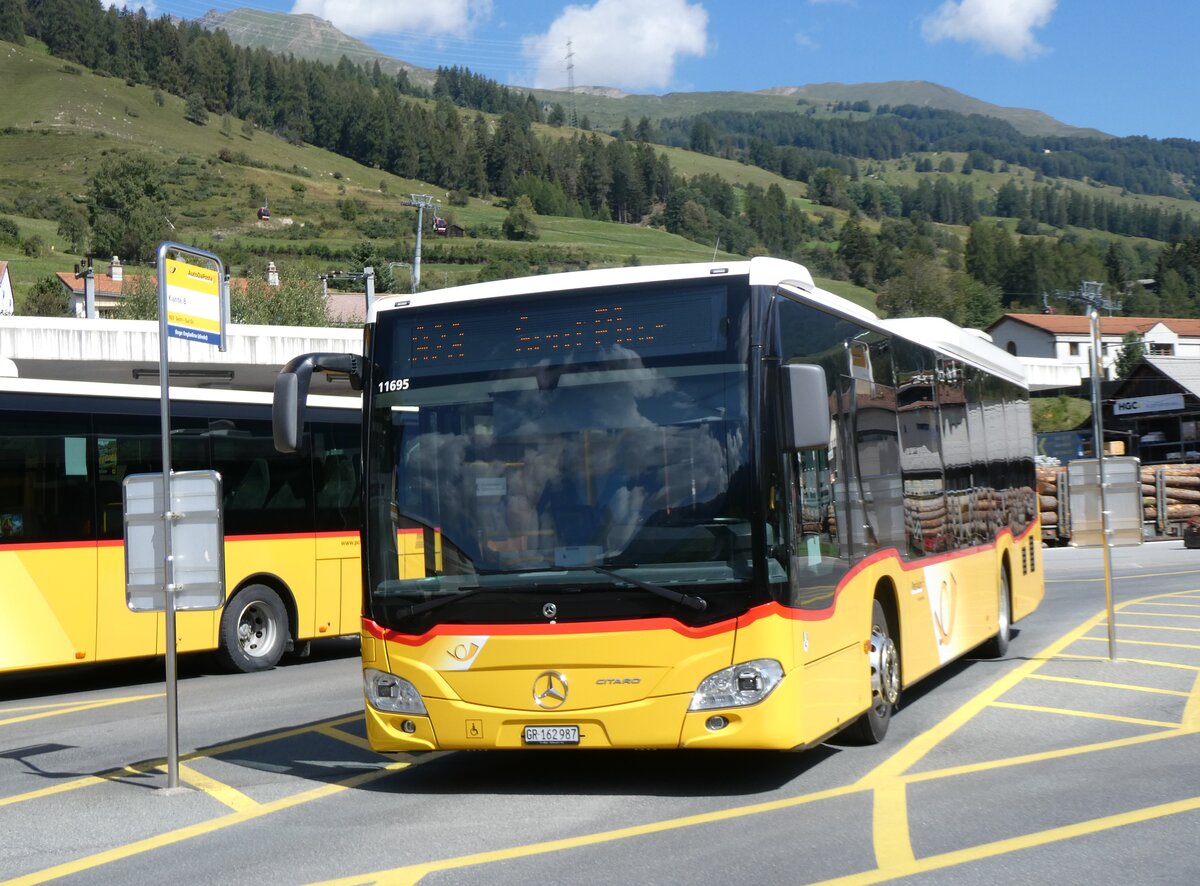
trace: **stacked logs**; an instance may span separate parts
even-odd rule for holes
[[[1177,522],[1200,516],[1200,465],[1195,464],[1141,466],[1140,475],[1143,500],[1143,520],[1150,522],[1158,520],[1157,503],[1157,476],[1161,472],[1165,482],[1166,516],[1167,522]],[[1058,476],[1066,472],[1066,466],[1037,467],[1037,477],[1040,514],[1043,528],[1055,528],[1058,523]]]
[[[1065,466],[1044,467],[1040,466],[1036,468],[1037,487],[1040,517],[1043,530],[1058,527],[1058,477],[1060,472],[1065,472]]]
[[[1181,464],[1177,465],[1160,465],[1140,468],[1145,520],[1155,520],[1158,516],[1156,504],[1156,472],[1162,471],[1165,483],[1166,517],[1169,522],[1181,521],[1193,517],[1200,517],[1200,465]]]

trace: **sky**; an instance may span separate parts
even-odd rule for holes
[[[317,15],[382,52],[425,68],[458,65],[512,86],[566,87],[569,50],[575,86],[607,86],[634,93],[752,90],[830,82],[856,83],[910,80],[929,81],[996,105],[1039,110],[1063,122],[1112,134],[1200,140],[1200,99],[1195,95],[1192,65],[1200,48],[1200,4],[1190,0],[849,0],[596,0],[568,4],[554,0],[156,0],[146,11],[195,19],[214,8],[222,12],[241,7]]]

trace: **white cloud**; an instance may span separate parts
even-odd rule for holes
[[[575,85],[613,86],[633,90],[666,88],[670,83],[680,56],[704,56],[710,47],[707,34],[708,14],[702,5],[681,0],[597,0],[592,6],[567,6],[545,34],[524,38],[524,52],[535,70],[534,85],[545,88],[566,86],[568,80],[566,66],[567,42],[571,41]]]
[[[106,8],[115,9],[119,11],[123,10],[129,13],[134,14],[143,8],[147,17],[152,18],[157,17],[159,13],[153,0],[109,0]]]
[[[374,0],[295,0],[291,14],[312,14],[329,21],[346,34],[360,38],[373,35],[406,32],[416,32],[432,35],[461,35],[467,33],[474,23],[490,14],[493,0],[392,0],[386,4]]]
[[[1057,4],[1057,0],[946,0],[938,10],[923,21],[923,35],[931,42],[950,39],[962,42],[976,41],[984,50],[1001,54],[1017,60],[1042,52],[1044,48],[1035,40],[1032,31],[1048,24]]]

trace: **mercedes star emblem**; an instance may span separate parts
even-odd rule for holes
[[[533,700],[541,708],[550,710],[558,708],[565,703],[567,695],[567,678],[562,673],[555,671],[544,671],[536,677],[533,686]]]

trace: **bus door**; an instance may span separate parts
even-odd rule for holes
[[[56,665],[96,659],[96,539],[93,521],[93,463],[88,452],[87,415],[0,412],[0,592],[3,602],[3,616],[0,620],[0,670]]]
[[[871,598],[855,593],[840,593],[853,562],[867,553],[864,510],[860,498],[853,420],[856,375],[847,364],[846,342],[865,332],[858,324],[809,306],[782,298],[776,300],[777,344],[782,362],[819,365],[824,369],[829,398],[831,420],[828,447],[781,454],[780,485],[785,492],[784,548],[788,553],[788,587],[784,603],[798,614],[792,621],[794,657],[803,676],[793,684],[798,687],[800,709],[811,712],[815,723],[847,722],[862,711],[869,686],[862,641],[869,629]]]

